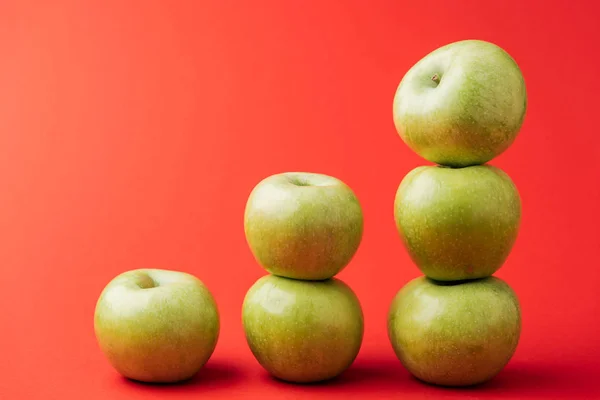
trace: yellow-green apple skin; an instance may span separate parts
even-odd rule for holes
[[[505,172],[495,166],[484,165],[459,168],[451,168],[439,166],[420,166],[407,173],[399,185],[394,202],[394,217],[400,237],[411,258],[424,275],[437,280],[448,281],[480,278],[492,275],[504,264],[517,238],[521,217],[521,199],[516,186]]]
[[[440,284],[422,276],[407,283],[394,298],[388,313],[388,333],[394,352],[407,370],[420,380],[431,384],[445,386],[469,386],[483,383],[495,377],[508,363],[516,351],[521,331],[521,312],[518,299],[507,283],[496,277],[491,277],[459,283]]]
[[[364,324],[361,306],[355,294],[347,285],[337,278],[323,281],[303,281],[269,275],[261,278],[249,289],[243,303],[242,320],[246,338],[251,351],[261,366],[273,376],[284,381],[299,383],[319,382],[335,378],[349,368],[358,354],[362,343]]]
[[[152,383],[166,383],[187,380],[199,372],[212,355],[218,340],[220,327],[219,314],[215,300],[206,286],[197,278],[187,273],[177,271],[158,269],[138,269],[122,273],[109,282],[102,292],[97,302],[94,318],[94,327],[97,340],[101,349],[112,366],[121,374],[129,379]]]
[[[252,190],[247,201],[244,217],[244,226],[247,242],[257,262],[269,273],[284,277],[306,280],[323,280],[331,278],[347,266],[357,251],[361,241],[363,232],[363,212],[357,196],[349,186],[337,178],[322,174],[302,172],[289,172],[272,175],[259,182]]]
[[[480,40],[463,40],[445,45],[431,52],[411,67],[401,80],[393,100],[393,119],[397,132],[408,147],[425,159],[437,164],[452,166],[463,166],[483,164],[504,152],[515,140],[523,124],[527,108],[527,94],[525,81],[520,68],[512,57],[502,48],[495,44]]]

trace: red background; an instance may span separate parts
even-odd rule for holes
[[[295,398],[570,398],[597,398],[600,340],[597,252],[600,190],[598,114],[598,6],[592,1],[376,1],[211,1],[191,2],[0,2],[0,214],[1,328],[0,399],[14,399]],[[524,321],[521,343],[510,365],[492,382],[476,389],[454,390],[429,387],[412,379],[396,360],[386,336],[385,319],[392,296],[409,280],[419,274],[401,245],[393,223],[392,206],[396,187],[408,171],[424,162],[403,144],[392,126],[391,103],[397,84],[410,66],[437,46],[465,38],[489,39],[505,48],[521,65],[529,92],[529,111],[519,138],[507,152],[491,162],[511,174],[524,199],[521,234],[509,259],[497,275],[506,279],[521,297]],[[240,322],[240,307],[246,291],[265,272],[256,265],[245,242],[242,219],[245,202],[252,187],[264,176],[288,170],[307,170],[335,175],[353,187],[365,208],[365,236],[354,261],[339,275],[358,293],[366,314],[364,345],[355,363],[341,378],[326,385],[296,386],[272,381],[256,363],[246,345]],[[140,267],[163,267],[193,272],[209,286],[218,301],[223,324],[218,348],[202,373],[188,384],[171,386],[140,385],[123,380],[111,368],[95,343],[92,320],[95,303],[103,286],[119,272]]]

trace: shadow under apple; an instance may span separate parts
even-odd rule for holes
[[[577,369],[569,365],[527,362],[513,362],[494,378],[486,383],[465,387],[446,387],[429,384],[416,378],[406,371],[395,359],[386,358],[384,359],[361,359],[339,376],[326,381],[300,384],[283,381],[265,373],[261,375],[264,383],[270,385],[285,386],[286,390],[310,392],[336,391],[340,388],[351,389],[353,393],[374,393],[390,396],[416,394],[430,395],[436,398],[454,398],[458,395],[476,396],[483,399],[497,397],[500,393],[504,398],[525,399],[546,395],[549,399],[567,393],[569,399],[579,399],[600,398],[600,390],[596,389],[594,382],[576,374]]]
[[[309,391],[312,387],[319,391],[330,390],[337,391],[340,387],[358,389],[371,387],[376,387],[379,389],[391,389],[395,391],[401,390],[411,380],[410,375],[393,360],[384,359],[386,360],[361,360],[356,362],[344,372],[338,376],[328,380],[308,383],[298,383],[285,381],[277,378],[265,372],[262,375],[265,384],[302,388]]]
[[[592,396],[600,399],[600,391],[595,383],[578,372],[578,368],[574,365],[566,363],[551,363],[518,361],[510,364],[493,379],[481,385],[463,389],[466,390],[476,390],[480,393],[495,393],[500,392],[510,394],[517,398],[525,398],[545,394],[550,397],[554,396],[561,397],[563,393],[571,399],[577,398],[588,399]]]
[[[153,383],[137,381],[121,376],[119,377],[124,385],[141,389],[162,390],[170,392],[183,391],[188,391],[192,388],[196,388],[204,390],[221,388],[230,386],[240,382],[244,379],[243,371],[232,362],[216,361],[209,361],[199,372],[190,379],[178,382],[170,383]]]

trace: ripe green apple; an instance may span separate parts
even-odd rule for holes
[[[318,382],[331,379],[341,374],[352,364],[361,347],[363,335],[363,315],[360,303],[353,291],[344,283],[336,278],[322,281],[305,281],[269,275],[261,278],[250,288],[243,303],[242,320],[247,341],[251,351],[261,366],[273,376],[282,380],[298,383]]]
[[[394,203],[394,217],[399,234],[411,258],[424,275],[441,281],[471,279],[490,276],[502,266],[511,251],[519,231],[521,214],[521,202],[518,190],[508,175],[499,168],[487,165],[453,168],[439,166],[421,166],[414,169],[405,176],[398,187]]]
[[[491,277],[459,283],[439,283],[425,277],[419,277],[406,284],[396,295],[389,310],[388,319],[388,335],[397,357],[409,372],[422,381],[441,386],[469,386],[486,382],[498,374],[511,359],[517,347],[521,330],[521,314],[519,302],[513,290],[502,279]]]
[[[214,351],[218,339],[220,326],[218,309],[213,296],[202,282],[194,276],[183,272],[155,269],[138,269],[122,273],[109,282],[102,292],[97,302],[94,319],[95,334],[101,349],[113,367],[122,375],[133,380],[156,383],[162,383],[182,381],[190,378],[198,372],[208,360]]]
[[[393,99],[393,119],[397,132],[405,143],[420,156],[434,163],[451,166],[466,166],[486,163],[506,150],[515,140],[524,121],[527,107],[527,96],[525,82],[519,66],[505,50],[494,44],[479,40],[464,40],[445,45],[428,54],[414,65],[401,80]]]
[[[262,180],[253,189],[247,201],[244,218],[245,233],[248,244],[257,262],[271,274],[290,278],[306,280],[323,280],[331,278],[345,268],[356,252],[362,239],[363,229],[363,213],[357,197],[349,186],[337,178],[317,173],[290,172],[272,175]]]

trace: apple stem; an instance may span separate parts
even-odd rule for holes
[[[440,82],[440,78],[438,74],[437,73],[435,74],[431,77],[431,80],[435,82],[437,84],[441,83]]]

